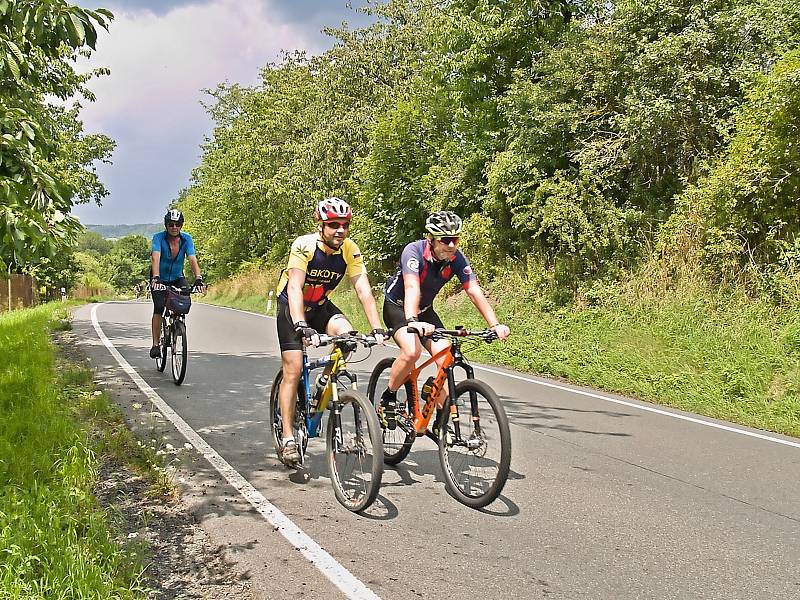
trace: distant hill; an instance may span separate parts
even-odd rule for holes
[[[116,225],[96,225],[88,224],[84,225],[88,230],[96,232],[106,239],[117,239],[131,235],[141,235],[150,238],[155,233],[160,231],[164,228],[162,223],[154,224],[134,224],[130,225],[126,224]]]

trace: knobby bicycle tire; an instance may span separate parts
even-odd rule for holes
[[[185,378],[187,365],[188,353],[188,344],[186,334],[186,327],[184,322],[180,320],[176,320],[173,325],[172,348],[172,370],[173,380],[176,385],[181,385]]]
[[[362,511],[371,505],[379,492],[383,470],[382,458],[383,454],[381,428],[373,406],[364,395],[356,390],[341,390],[337,403],[341,411],[338,424],[332,406],[328,418],[326,437],[326,456],[329,473],[337,500],[348,509],[354,512]],[[349,472],[348,467],[353,467],[354,473]]]
[[[405,431],[399,427],[394,430],[385,429],[379,422],[382,431],[383,451],[384,462],[392,466],[400,463],[408,456],[416,436],[412,435],[407,435]],[[380,378],[385,375],[388,379],[388,372],[391,368],[394,361],[394,358],[385,358],[378,362],[371,374],[367,391],[368,398],[377,413],[381,400],[382,389],[377,389]],[[405,402],[408,414],[413,420],[412,399],[412,390],[411,383],[407,381],[404,385],[405,399],[397,399],[401,402]]]
[[[282,423],[280,419],[278,393],[283,377],[282,367],[276,375],[271,388],[269,408],[271,437],[272,437],[273,446],[279,461],[285,464],[281,456],[280,449],[280,445],[282,434]],[[305,396],[301,378],[297,388],[297,396],[294,425],[296,429],[302,420],[304,424],[304,417],[302,408],[305,404]],[[307,436],[304,436],[304,446],[302,450],[304,456],[307,444]]]
[[[169,333],[166,322],[166,318],[162,316],[161,333],[159,343],[159,348],[160,354],[156,359],[156,367],[159,372],[163,372],[165,369],[167,361],[167,350],[168,346],[167,344]]]
[[[460,502],[472,508],[481,508],[493,502],[500,494],[506,482],[510,468],[511,452],[511,439],[508,419],[498,396],[490,386],[480,380],[468,379],[457,384],[454,393],[447,400],[439,422],[439,458],[444,473],[447,491]],[[458,407],[462,441],[466,437],[477,445],[474,449],[455,443],[454,426],[451,422],[450,407],[455,398]],[[473,398],[478,405],[482,433],[477,435],[474,428],[472,405]],[[496,422],[495,426],[489,427],[492,418]]]

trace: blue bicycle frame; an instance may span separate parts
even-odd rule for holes
[[[319,437],[322,417],[325,411],[325,407],[320,404],[317,409],[313,409],[311,403],[312,396],[311,391],[311,370],[326,366],[330,360],[328,356],[313,360],[309,360],[308,356],[304,351],[303,356],[303,362],[302,377],[305,399],[305,416],[307,433],[309,438]]]

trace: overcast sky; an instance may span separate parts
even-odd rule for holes
[[[347,0],[109,0],[105,2],[79,0],[75,3],[87,8],[108,8],[116,15],[108,34],[101,32],[89,66],[111,68],[111,75],[94,79],[89,86],[97,95],[97,102],[85,105],[81,113],[86,133],[106,133],[118,143],[110,165],[100,165],[97,169],[110,194],[99,208],[94,204],[76,206],[72,212],[87,224],[127,224],[160,222],[170,201],[188,184],[191,170],[199,163],[201,142],[209,135],[213,124],[200,104],[203,90],[224,82],[251,85],[258,83],[259,68],[279,58],[281,49],[303,49],[317,55],[330,47],[333,41],[319,31],[324,27],[347,21],[351,26],[364,26],[369,18],[347,7]],[[353,6],[364,6],[364,0],[353,0]]]

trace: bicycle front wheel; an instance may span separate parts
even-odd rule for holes
[[[364,395],[355,390],[344,390],[339,393],[338,402],[334,403],[328,418],[326,453],[329,472],[337,500],[344,506],[354,512],[359,512],[371,505],[379,491],[383,470],[382,461],[383,449],[380,425],[374,409]]]
[[[405,431],[401,426],[396,426],[394,430],[384,427],[378,423],[382,428],[383,451],[384,463],[391,465],[396,465],[403,461],[408,455],[416,436]],[[389,357],[378,362],[371,375],[368,386],[367,393],[369,400],[373,406],[375,411],[379,410],[381,402],[381,396],[388,386],[389,375],[394,359]],[[411,383],[407,381],[397,392],[397,409],[402,413],[401,418],[406,418],[409,428],[413,419]]]
[[[511,452],[511,439],[507,416],[496,393],[487,384],[470,378],[457,384],[454,392],[448,400],[439,422],[439,457],[445,476],[446,487],[449,493],[462,503],[473,508],[481,508],[493,502],[500,494],[506,482],[510,468]]]
[[[167,361],[167,352],[169,331],[166,322],[166,317],[162,316],[161,335],[159,345],[159,356],[155,359],[157,368],[159,372],[163,372],[165,369]]]
[[[178,320],[174,324],[172,342],[172,370],[173,380],[176,385],[180,385],[184,380],[186,372],[188,353],[188,348],[186,334],[186,327],[184,321]]]

